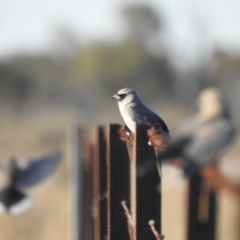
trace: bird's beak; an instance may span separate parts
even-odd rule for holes
[[[120,100],[121,98],[116,94],[117,95],[114,95],[110,98],[113,99]]]

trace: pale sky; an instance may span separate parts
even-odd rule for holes
[[[62,27],[68,28],[82,41],[97,39],[104,39],[115,40],[124,35],[125,31],[124,24],[121,18],[120,10],[125,4],[146,2],[153,6],[155,10],[161,12],[167,27],[164,35],[164,39],[169,50],[180,57],[184,55],[186,59],[194,57],[203,52],[210,53],[214,45],[233,53],[240,54],[240,32],[239,28],[240,16],[240,0],[144,0],[90,0],[86,1],[78,0],[0,0],[0,58],[20,52],[45,51],[51,47],[56,37],[56,30]]]

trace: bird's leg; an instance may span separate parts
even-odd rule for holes
[[[119,132],[120,139],[124,142],[131,146],[132,148],[134,140],[133,136],[129,130],[124,126],[120,128],[118,134]]]

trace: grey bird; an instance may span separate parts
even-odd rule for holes
[[[19,214],[23,212],[29,208],[32,204],[32,197],[25,193],[25,189],[33,186],[40,183],[54,172],[58,166],[61,160],[61,156],[60,152],[55,152],[55,153],[37,158],[29,160],[25,164],[21,164],[16,158],[10,158],[7,166],[0,165],[1,177],[0,182],[1,186],[0,193],[0,212],[14,215]]]
[[[214,163],[217,159],[232,142],[236,134],[236,130],[232,120],[227,102],[223,95],[216,89],[210,88],[203,91],[199,96],[198,100],[199,112],[193,117],[180,126],[176,134],[168,144],[166,150],[159,155],[162,161],[170,160],[175,158],[183,160],[184,166],[184,171],[185,175],[191,175],[197,172],[210,163]]]
[[[131,89],[127,88],[122,88],[124,89],[119,90],[117,94],[111,97],[112,99],[116,99],[118,103],[119,109],[125,123],[130,130],[134,133],[135,131],[135,124],[149,124],[154,127],[158,129],[160,133],[164,138],[166,141],[169,137],[169,130],[165,122],[156,114],[144,105],[141,100],[137,92]]]

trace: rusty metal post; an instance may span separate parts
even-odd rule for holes
[[[152,220],[155,222],[155,228],[161,235],[161,193],[159,188],[160,184],[160,178],[159,173],[157,167],[157,161],[154,148],[148,145],[148,141],[147,130],[150,127],[146,125],[136,125],[136,131],[134,145],[134,156],[133,160],[136,168],[136,166],[144,165],[144,162],[149,161],[156,161],[156,168],[148,174],[142,177],[136,178],[136,189],[131,189],[131,191],[135,191],[135,193],[132,193],[131,196],[136,196],[134,200],[136,205],[135,206],[131,206],[131,210],[136,209],[136,215],[134,221],[136,225],[136,240],[157,240],[153,233],[149,225],[149,221]],[[131,201],[133,205],[135,203]],[[133,212],[133,216],[135,215]]]
[[[122,140],[121,142],[119,135],[119,131],[121,126],[117,124],[109,124],[107,131],[107,195],[108,225],[107,240],[128,240],[129,238],[127,222],[121,202],[124,200],[128,203],[129,201],[129,157],[126,145]]]
[[[93,147],[86,137],[87,136],[81,135],[85,137],[82,141],[84,145],[85,159],[84,158],[83,171],[83,204],[82,208],[83,214],[83,239],[86,240],[92,240],[93,238],[93,223],[92,212],[93,186]]]
[[[87,140],[83,130],[79,128],[71,133],[72,167],[71,172],[73,191],[73,218],[74,232],[73,234],[74,240],[91,240],[92,238],[93,227],[91,214],[92,196],[92,148],[91,144]]]
[[[216,236],[216,204],[217,206],[216,198],[216,194],[210,190],[208,195],[204,197],[208,197],[207,202],[207,214],[208,217],[204,220],[200,220],[200,207],[201,191],[202,181],[203,181],[200,175],[196,175],[196,176],[191,177],[189,184],[189,191],[188,202],[189,200],[188,206],[189,204],[188,211],[188,224],[187,239],[190,240],[215,240]]]
[[[93,210],[94,232],[94,240],[101,240],[106,238],[107,232],[107,201],[106,197],[107,185],[107,179],[106,156],[106,149],[105,132],[103,127],[94,127],[94,147],[93,170]]]

